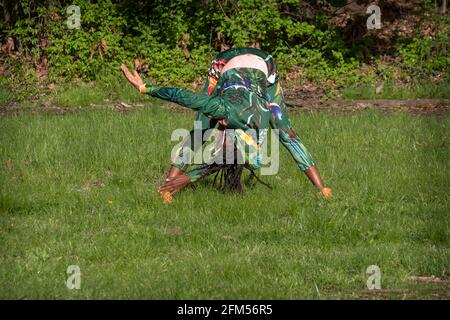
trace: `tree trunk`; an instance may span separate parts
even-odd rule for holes
[[[446,14],[447,10],[447,0],[443,0],[442,4],[441,11],[442,14]]]

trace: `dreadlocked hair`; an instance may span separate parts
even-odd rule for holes
[[[213,182],[213,186],[218,188],[223,191],[228,191],[240,193],[243,192],[241,181],[242,173],[243,175],[244,165],[239,163],[238,159],[240,155],[240,151],[234,145],[234,156],[233,163],[227,163],[225,156],[224,154],[222,163],[218,163],[214,162],[210,164],[200,165],[197,169],[203,170],[203,175],[199,180],[203,179],[206,177],[214,174]],[[251,171],[250,179],[255,178],[256,180],[270,189],[272,189],[272,187],[266,183],[261,180],[255,173],[253,169],[247,168]]]

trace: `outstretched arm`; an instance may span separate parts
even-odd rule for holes
[[[281,128],[279,130],[279,137],[280,141],[289,151],[296,162],[300,170],[304,172],[311,182],[323,195],[327,197],[332,195],[331,189],[325,187],[320,175],[319,170],[311,156],[303,144],[300,140],[298,136],[294,131],[292,127],[288,127],[287,129]]]
[[[300,170],[305,173],[314,186],[326,197],[333,195],[331,189],[325,187],[315,162],[311,155],[308,151],[291,125],[287,112],[281,86],[277,80],[274,85],[268,88],[269,95],[272,97],[271,104],[271,128],[278,129],[279,139],[285,148],[289,151]]]
[[[142,93],[145,93],[164,100],[176,103],[184,107],[199,111],[207,115],[209,115],[215,118],[227,118],[226,109],[221,98],[219,97],[210,97],[205,95],[192,92],[185,89],[170,87],[160,87],[149,84],[145,84],[135,69],[132,74],[124,64],[122,64],[121,68],[125,76],[130,83]]]

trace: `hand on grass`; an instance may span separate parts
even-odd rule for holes
[[[141,85],[144,84],[144,83],[142,79],[139,75],[137,71],[135,69],[132,74],[128,69],[125,64],[121,64],[121,69],[123,73],[129,82],[135,87],[139,90]]]
[[[160,192],[160,194],[163,199],[164,203],[168,204],[172,203],[173,199],[173,198],[171,193],[166,191],[167,192]]]
[[[167,179],[165,183],[160,187],[158,191],[161,192],[168,192],[172,193],[180,190],[187,186],[191,182],[188,176],[184,174],[176,176],[170,179]]]
[[[322,191],[320,191],[323,196],[327,198],[332,196],[332,189],[330,188],[325,187],[320,190]]]

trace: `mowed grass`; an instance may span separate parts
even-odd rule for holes
[[[279,175],[261,178],[273,185],[273,191],[260,184],[246,190],[243,195],[223,194],[205,183],[178,193],[171,205],[163,204],[156,190],[164,171],[168,168],[170,151],[176,143],[169,140],[173,129],[191,127],[193,114],[176,112],[158,106],[122,113],[110,110],[88,110],[66,115],[33,115],[3,116],[0,121],[0,298],[28,299],[39,298],[84,299],[88,298],[203,299],[261,299],[408,298],[449,298],[449,282],[416,284],[407,279],[411,276],[435,276],[448,281],[450,260],[449,236],[450,174],[449,150],[450,116],[422,117],[402,113],[386,114],[369,111],[349,114],[307,113],[292,115],[292,122],[316,159],[326,182],[335,192],[331,200],[320,197],[304,175],[297,168],[286,151],[282,149]],[[381,268],[381,291],[368,291],[366,268],[375,264]],[[69,290],[66,286],[68,265],[78,265],[81,270],[81,290]]]

